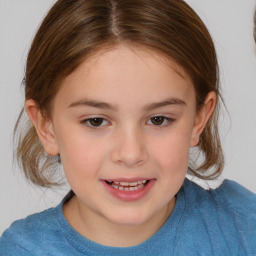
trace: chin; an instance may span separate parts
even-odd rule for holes
[[[127,212],[122,212],[118,213],[114,216],[112,215],[109,219],[110,221],[116,225],[125,226],[137,226],[142,225],[147,222],[150,218],[151,217],[147,215],[149,214],[144,214],[140,212],[129,212],[125,211]]]

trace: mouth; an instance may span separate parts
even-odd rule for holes
[[[156,181],[156,179],[139,178],[137,179],[124,179],[106,180],[102,180],[102,181],[107,192],[109,193],[116,198],[123,201],[134,201],[139,200],[145,197],[152,189]]]
[[[130,182],[118,181],[105,180],[106,184],[117,190],[124,191],[135,191],[143,189],[150,181],[151,180],[142,180]]]

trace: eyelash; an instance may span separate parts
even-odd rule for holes
[[[156,128],[167,127],[172,124],[175,120],[175,119],[160,115],[158,116],[154,116],[148,119],[147,124],[150,120],[151,124],[148,125],[155,126]],[[88,128],[93,129],[98,129],[100,128],[108,125],[110,122],[105,119],[101,117],[96,117],[94,118],[90,118],[82,120],[81,123],[87,126]],[[161,119],[162,119],[163,122],[158,125],[153,123],[152,120],[156,121],[156,118]],[[101,123],[98,125],[94,125],[91,123],[95,121],[99,121]],[[105,122],[108,123],[108,124],[104,124]]]
[[[152,124],[150,124],[150,125],[161,128],[162,127],[167,127],[172,124],[175,120],[175,119],[160,115],[158,116],[154,116],[149,119],[149,122],[150,120]],[[162,123],[159,125],[153,124],[152,121],[153,120],[157,118],[159,119],[163,119],[163,123]]]
[[[106,124],[104,125],[101,124],[105,122],[110,123],[107,120],[101,117],[95,117],[93,118],[89,118],[81,121],[81,123],[87,126],[88,128],[93,129],[98,129],[102,127],[102,126],[106,126]],[[92,125],[92,122],[95,121],[97,120],[101,122],[99,126],[95,125]]]

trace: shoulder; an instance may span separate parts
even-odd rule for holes
[[[58,237],[57,236],[56,224],[58,216],[58,212],[59,207],[49,209],[45,211],[31,215],[23,219],[16,221],[5,231],[0,239],[0,255],[34,255],[35,251],[37,255],[48,255],[41,248],[47,248],[49,241],[55,240],[54,236]],[[46,243],[41,246],[38,245],[41,243]],[[51,234],[51,237],[48,235]]]
[[[209,192],[217,203],[228,209],[228,208],[232,211],[236,212],[238,214],[246,215],[248,219],[249,218],[253,218],[256,219],[256,196],[255,194],[239,184],[233,181],[228,180],[224,180],[220,187],[214,190],[210,190]]]
[[[231,247],[233,252],[239,252],[238,255],[256,255],[256,195],[244,187],[233,181],[225,180],[218,188],[206,190],[194,183],[188,180],[186,180],[183,187],[185,195],[186,208],[185,213],[187,225],[196,229],[198,233],[197,237],[201,235],[203,239],[209,238],[208,241],[216,241],[221,249],[226,248],[227,252]],[[217,247],[213,248],[216,250]]]
[[[199,203],[206,203],[218,205],[235,212],[248,215],[252,217],[256,217],[256,194],[255,194],[239,184],[234,181],[228,180],[224,180],[222,184],[218,188],[206,190],[201,187],[195,183],[186,179],[184,185],[186,194],[191,198],[189,199],[195,200]]]
[[[256,249],[256,195],[244,187],[233,181],[225,180],[220,187],[214,190],[209,191],[219,210],[220,214],[227,215],[225,216],[231,217],[232,222],[236,227],[241,236],[241,240],[245,238],[250,241],[254,242],[255,251]]]
[[[233,181],[228,180],[224,180],[222,184],[218,188],[206,190],[201,187],[193,182],[186,180],[184,184],[184,188],[187,201],[190,207],[197,206],[200,211],[206,211],[210,209],[215,210],[219,213],[224,214],[230,214],[236,217],[240,216],[241,220],[246,221],[252,220],[256,226],[256,196],[255,194],[239,184]]]

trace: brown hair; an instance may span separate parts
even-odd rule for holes
[[[253,34],[255,42],[256,42],[256,8],[254,12],[254,18],[253,16],[254,22],[254,27]]]
[[[28,55],[24,82],[25,86],[25,98],[35,100],[41,112],[50,118],[51,103],[58,90],[62,80],[69,74],[87,57],[94,52],[105,47],[117,45],[123,43],[139,45],[153,49],[175,60],[190,75],[195,88],[198,111],[203,104],[208,93],[214,91],[218,97],[217,107],[201,135],[197,156],[191,160],[189,171],[200,178],[209,179],[215,178],[221,173],[223,166],[223,157],[217,126],[220,97],[218,75],[218,65],[213,41],[205,25],[194,11],[182,0],[59,0],[50,10],[40,27],[35,37]],[[57,161],[57,159],[45,153],[33,127],[30,122],[25,133],[20,131],[21,116],[17,122],[15,130],[18,137],[17,156],[18,162],[23,168],[25,174],[33,183],[43,186],[48,186],[54,183],[48,175],[56,172],[52,169]],[[207,172],[210,167],[211,172]]]

